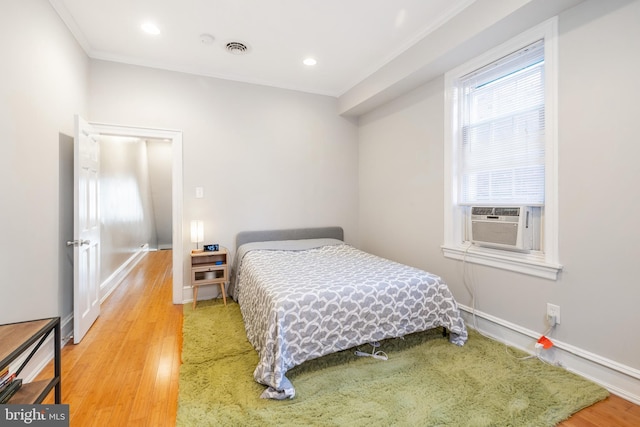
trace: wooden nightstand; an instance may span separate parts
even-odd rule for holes
[[[220,288],[225,306],[226,306],[226,300],[225,285],[228,280],[228,253],[226,248],[221,248],[217,251],[192,252],[191,257],[191,283],[193,291],[193,308],[195,309],[197,302],[198,286],[219,284]]]

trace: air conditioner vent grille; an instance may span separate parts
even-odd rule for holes
[[[472,207],[472,215],[493,215],[493,207]]]
[[[498,216],[519,216],[520,208],[516,207],[496,207],[495,210],[494,214]]]
[[[481,215],[504,216],[520,216],[520,207],[479,207],[475,206],[477,207],[472,207],[472,215]]]

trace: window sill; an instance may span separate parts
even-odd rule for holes
[[[557,280],[557,275],[562,269],[562,265],[545,260],[544,255],[540,253],[520,253],[474,246],[461,245],[457,246],[451,245],[444,245],[442,248],[444,256],[448,258],[507,270],[551,280]]]

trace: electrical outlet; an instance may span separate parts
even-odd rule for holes
[[[554,317],[555,317],[555,324],[560,324],[560,306],[548,303],[547,304],[547,318],[550,319]]]

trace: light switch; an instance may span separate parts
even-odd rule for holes
[[[195,197],[198,198],[203,198],[204,196],[204,191],[203,187],[196,187],[195,192],[196,193]]]

